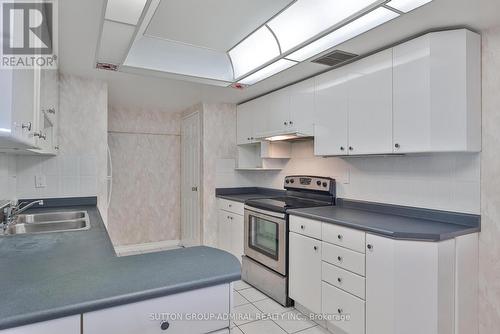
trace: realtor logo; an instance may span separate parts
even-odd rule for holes
[[[11,1],[1,0],[2,36],[2,52],[1,67],[18,68],[31,68],[35,67],[48,68],[56,68],[57,27],[56,23],[57,13],[55,0],[48,0],[32,2],[28,1],[17,2]]]

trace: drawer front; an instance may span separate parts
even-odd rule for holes
[[[365,278],[330,264],[326,262],[322,262],[322,280],[334,286],[365,300]]]
[[[19,327],[12,328],[4,330],[0,330],[0,334],[80,334],[81,330],[80,315],[71,316],[32,324]]]
[[[290,231],[317,239],[321,240],[321,228],[322,222],[317,221],[301,217],[295,216],[290,216]]]
[[[363,253],[365,253],[365,239],[366,233],[361,231],[356,230],[328,223],[324,223],[322,227],[322,240],[331,243],[356,251]]]
[[[346,320],[329,320],[327,326],[334,333],[339,332],[349,334],[365,334],[365,303],[364,301],[341,290],[327,283],[323,282],[322,285],[322,310],[324,314],[346,316]]]
[[[365,276],[365,255],[348,249],[331,244],[323,242],[322,245],[322,260],[362,276]]]
[[[244,203],[237,202],[219,198],[218,201],[218,207],[219,209],[234,213],[243,216],[244,214]]]
[[[118,333],[123,334],[152,334],[167,333],[171,334],[200,333],[208,333],[229,327],[229,320],[216,319],[204,320],[190,319],[186,316],[194,314],[222,314],[229,313],[230,289],[229,283],[217,286],[190,291],[165,297],[157,298],[83,314],[83,324],[86,334]],[[161,328],[164,319],[170,324],[167,330]],[[174,316],[169,318],[169,314]]]

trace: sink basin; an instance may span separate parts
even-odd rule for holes
[[[84,220],[86,216],[86,212],[82,211],[77,211],[75,212],[60,212],[37,214],[29,214],[19,215],[15,221],[19,224],[30,223],[57,222],[71,220],[82,219]]]
[[[51,233],[58,232],[81,231],[90,229],[90,224],[87,211],[76,211],[74,212],[61,212],[37,214],[33,214],[19,215],[16,220],[16,223],[9,226],[6,231],[5,235],[30,234]]]

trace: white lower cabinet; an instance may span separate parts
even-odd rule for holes
[[[316,313],[321,313],[321,241],[302,235],[290,231],[289,236],[289,294],[291,298],[310,310]]]
[[[117,333],[124,334],[154,334],[158,333],[181,334],[189,333],[194,334],[209,333],[229,328],[229,320],[222,317],[218,319],[190,319],[194,315],[228,314],[230,310],[230,284],[225,284],[216,286],[144,301],[83,314],[83,334],[90,334]]]
[[[244,208],[242,203],[230,201],[223,199],[218,199],[218,205],[219,209],[218,213],[217,242],[218,248],[226,251],[234,255],[241,263],[241,259],[244,253]]]
[[[80,334],[81,330],[80,326],[81,318],[80,314],[79,315],[71,316],[48,321],[33,324],[4,330],[0,330],[0,334]]]
[[[396,240],[313,220],[308,220],[291,215],[290,220],[291,231],[289,235],[290,244],[289,259],[289,293],[291,298],[314,313],[322,314],[327,320],[327,328],[334,333],[351,334],[477,334],[478,322],[477,316],[478,234],[470,234],[439,242]],[[306,231],[316,230],[321,223],[321,240],[305,236]],[[364,240],[364,249],[360,248]]]

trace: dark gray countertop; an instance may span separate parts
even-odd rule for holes
[[[459,236],[480,231],[480,216],[440,211],[380,204],[366,204],[362,202],[348,201],[344,205],[341,199],[338,206],[321,207],[289,210],[289,214],[335,224],[368,232],[379,235],[402,240],[438,241],[450,239]]]
[[[283,196],[285,193],[285,191],[276,189],[255,187],[242,187],[238,188],[220,188],[216,189],[216,197],[243,203],[247,200],[264,198],[273,197]]]
[[[88,210],[92,228],[87,231],[0,237],[0,270],[1,274],[0,291],[0,329],[4,329],[57,318],[168,295],[195,289],[231,282],[240,279],[240,264],[235,257],[226,252],[208,247],[195,247],[117,258],[98,211],[95,206],[78,206],[59,209],[42,209],[43,212],[54,211]]]

